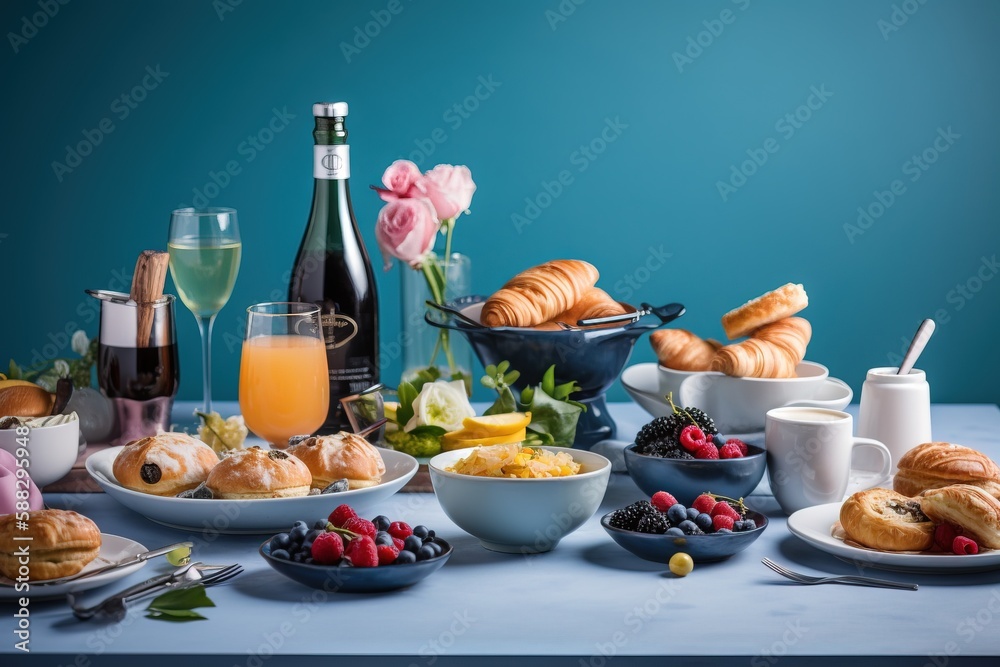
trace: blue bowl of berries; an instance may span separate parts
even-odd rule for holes
[[[329,517],[310,525],[303,521],[296,522],[288,532],[275,535],[260,546],[259,553],[273,569],[298,583],[330,592],[367,593],[390,591],[410,586],[431,575],[445,564],[454,548],[426,527],[419,525],[412,528],[404,522],[391,522],[387,517],[379,516],[370,521],[359,518],[349,506],[341,505]]]
[[[745,549],[759,537],[767,526],[768,520],[764,514],[749,509],[741,501],[705,494],[699,496],[687,507],[679,503],[670,495],[661,491],[653,495],[652,502],[644,500],[605,515],[600,523],[617,544],[638,557],[654,562],[667,563],[676,553],[687,553],[696,564],[724,560]]]

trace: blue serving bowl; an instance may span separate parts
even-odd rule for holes
[[[699,495],[706,492],[737,499],[749,495],[761,481],[766,467],[765,449],[748,444],[748,455],[740,458],[730,459],[698,459],[692,460],[664,458],[636,453],[636,445],[632,444],[624,449],[624,460],[629,474],[638,487],[649,496],[661,490],[669,493],[686,506]]]
[[[270,566],[283,575],[301,584],[330,592],[359,593],[371,593],[389,591],[411,586],[429,576],[443,566],[452,554],[453,548],[450,544],[439,538],[434,538],[444,549],[443,553],[435,558],[408,564],[390,565],[368,568],[334,565],[321,565],[300,563],[271,556],[270,539],[264,542],[259,549],[259,553]]]
[[[746,518],[753,519],[757,526],[756,530],[718,534],[691,535],[682,537],[676,537],[663,534],[649,534],[612,527],[609,522],[613,512],[606,515],[601,519],[601,524],[615,542],[638,557],[654,562],[667,563],[674,554],[682,552],[688,554],[696,564],[723,560],[745,549],[762,534],[768,523],[767,516],[749,509],[746,513]]]
[[[684,307],[679,304],[671,304],[665,317],[651,315],[625,325],[571,330],[549,330],[513,327],[477,327],[437,311],[426,313],[425,320],[432,326],[457,331],[467,338],[483,366],[507,361],[521,374],[514,388],[519,391],[527,386],[538,385],[548,367],[554,364],[557,384],[576,380],[582,389],[571,397],[587,405],[588,410],[580,416],[574,447],[587,448],[601,440],[616,437],[616,427],[608,412],[604,397],[606,391],[617,379],[628,360],[636,341],[642,334],[660,327],[683,315]],[[447,304],[478,323],[486,296],[466,296]],[[627,310],[634,312],[633,306],[627,306]]]

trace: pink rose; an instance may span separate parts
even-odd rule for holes
[[[453,218],[469,208],[476,186],[472,179],[470,170],[464,165],[455,166],[446,164],[440,164],[424,174],[423,180],[415,182],[415,187],[421,190],[431,201],[440,219],[446,219]]]
[[[407,160],[396,160],[386,169],[381,180],[388,190],[375,188],[383,200],[388,202],[398,198],[402,198],[422,196],[420,190],[415,187],[417,183],[423,180],[423,176],[416,165],[412,162]]]
[[[383,255],[385,270],[391,269],[391,256],[408,263],[412,268],[419,268],[424,258],[432,249],[440,223],[435,214],[434,208],[430,201],[424,198],[398,198],[390,201],[380,210],[376,225],[376,238]]]

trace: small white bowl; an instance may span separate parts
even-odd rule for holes
[[[445,469],[473,452],[471,448],[445,452],[432,458],[428,465],[433,488],[444,513],[463,530],[478,538],[484,547],[494,551],[525,554],[546,552],[554,548],[561,539],[581,526],[595,513],[604,497],[611,470],[611,462],[601,455],[584,450],[566,449],[582,467],[578,474],[566,477],[526,479],[483,477],[450,472]]]
[[[64,423],[51,426],[31,427],[26,436],[18,435],[18,429],[14,428],[0,430],[0,447],[10,453],[18,460],[27,458],[29,475],[39,489],[64,477],[73,467],[79,455],[79,420],[75,418]],[[22,439],[26,439],[27,445],[24,449],[28,457],[18,456],[18,451],[24,444]]]

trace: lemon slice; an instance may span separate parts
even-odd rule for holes
[[[507,435],[519,432],[526,428],[531,420],[531,413],[513,412],[509,413],[466,418],[463,422],[464,435],[459,436],[465,438],[473,437],[482,438],[489,438]]]
[[[442,451],[450,451],[458,449],[481,446],[518,443],[523,441],[526,437],[526,429],[522,428],[515,433],[486,438],[480,437],[455,437],[464,431],[458,431],[445,434],[442,438]]]

